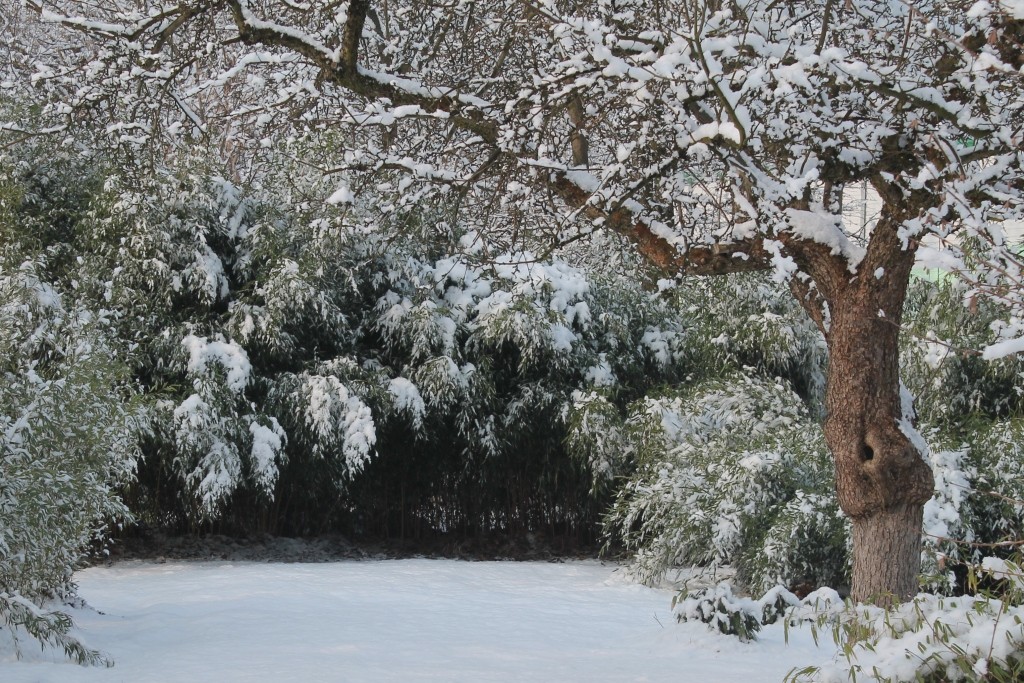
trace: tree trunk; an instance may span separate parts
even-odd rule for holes
[[[906,600],[918,592],[918,575],[920,570],[922,505],[909,503],[881,510],[876,514],[853,518],[854,573],[851,598],[859,602],[873,602],[885,605]]]
[[[836,487],[839,504],[852,521],[854,553],[852,599],[886,605],[915,596],[920,568],[922,509],[933,493],[933,480],[930,468],[911,439],[913,427],[904,413],[899,376],[899,332],[903,305],[914,253],[898,250],[890,255],[884,266],[866,259],[857,275],[829,292],[828,301],[831,318],[828,332],[829,376],[826,393],[825,438],[835,460]]]

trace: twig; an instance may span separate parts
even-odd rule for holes
[[[1019,547],[1024,546],[1024,539],[1012,540],[986,543],[980,542],[967,541],[939,535],[931,534],[923,532],[924,536],[940,541],[976,548],[990,548]]]

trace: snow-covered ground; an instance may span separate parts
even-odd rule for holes
[[[708,681],[713,683],[779,681],[794,666],[823,662],[834,653],[829,643],[818,650],[805,630],[791,631],[787,646],[781,626],[767,627],[758,642],[743,644],[733,638],[710,633],[702,623],[676,624],[670,610],[671,592],[631,584],[613,567],[594,562],[548,563],[472,562],[441,560],[389,560],[313,564],[177,562],[162,564],[129,562],[83,571],[77,576],[82,596],[95,608],[74,613],[82,638],[117,661],[111,669],[78,667],[32,649],[24,661],[14,661],[9,652],[0,653],[0,681],[6,683],[96,681],[114,682],[356,681]]]

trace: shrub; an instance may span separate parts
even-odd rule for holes
[[[792,671],[787,681],[813,680],[834,683],[856,680],[872,680],[881,683],[967,681],[1019,681],[1024,674],[1024,576],[1019,563],[987,557],[976,569],[1001,581],[1004,587],[998,598],[992,595],[950,597],[922,594],[909,602],[887,609],[864,605],[849,605],[844,609],[825,612],[815,621],[813,629],[829,627],[844,657],[840,661],[822,666],[811,666]]]
[[[832,469],[819,428],[798,396],[783,382],[746,373],[736,373],[663,396],[635,403],[617,438],[627,438],[636,459],[636,471],[622,486],[608,520],[608,530],[634,552],[633,571],[644,582],[654,582],[675,565],[735,566],[740,580],[753,591],[762,591],[778,584],[808,583],[823,585],[843,583],[847,572],[846,527],[832,496]],[[593,401],[581,404],[580,410],[588,410]]]
[[[115,494],[117,487],[132,476],[137,456],[138,417],[129,404],[124,366],[117,362],[104,320],[81,309],[66,309],[59,293],[39,279],[37,266],[28,260],[15,268],[0,261],[0,452],[0,620],[13,633],[15,645],[20,631],[46,644],[59,646],[81,663],[103,662],[101,655],[89,650],[69,635],[70,619],[63,612],[46,606],[74,598],[72,576],[91,544],[102,538],[112,521],[126,519],[127,511]]]

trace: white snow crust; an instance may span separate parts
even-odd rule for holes
[[[548,563],[474,562],[417,559],[303,564],[169,562],[165,564],[130,562],[79,572],[80,593],[95,610],[75,610],[79,636],[117,661],[113,668],[83,668],[27,646],[27,659],[15,662],[0,637],[0,679],[6,683],[104,681],[158,682],[313,681],[444,681],[448,682],[533,681],[712,681],[719,683],[778,681],[794,666],[821,662],[833,653],[816,649],[807,630],[794,629],[787,647],[781,625],[766,627],[754,643],[712,633],[701,623],[675,623],[670,607],[672,592],[630,584],[615,567],[592,562]]]

